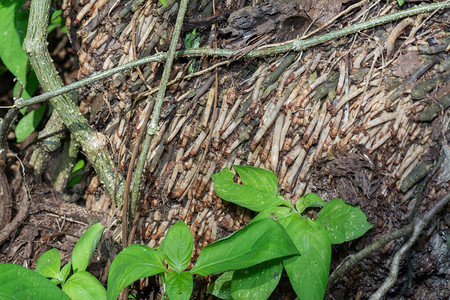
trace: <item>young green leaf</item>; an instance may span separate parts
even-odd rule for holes
[[[102,223],[97,223],[87,229],[85,233],[83,234],[74,247],[72,255],[72,261],[73,269],[74,273],[81,271],[85,271],[100,240],[102,234],[106,227],[100,224]]]
[[[231,293],[233,299],[259,299],[263,300],[268,299],[270,295],[276,287],[281,277],[283,266],[281,259],[277,259],[275,260],[267,261],[249,268],[234,271],[233,278],[231,282]]]
[[[252,220],[251,220],[250,224],[258,221],[265,218],[269,218],[274,220],[278,222],[285,228],[287,228],[292,222],[300,217],[300,214],[296,211],[290,208],[282,206],[274,206],[276,207],[271,207],[266,209],[262,211]]]
[[[46,108],[46,104],[42,105],[38,108],[29,112],[28,114],[21,118],[15,128],[15,133],[18,144],[19,143],[26,139],[37,127],[39,124],[44,114]]]
[[[301,214],[306,208],[313,207],[322,207],[326,205],[326,203],[319,197],[315,194],[313,193],[309,193],[305,195],[301,197],[300,197],[296,203],[296,208]]]
[[[166,281],[166,291],[168,296],[170,300],[182,300],[186,299],[186,300],[190,299],[193,289],[193,277],[191,273],[187,271],[179,273],[175,271],[171,271],[167,274]]]
[[[365,234],[368,230],[372,228],[372,224],[368,223],[365,214],[357,207],[344,203],[342,199],[334,199],[329,201],[321,211],[315,221],[319,224],[323,225],[327,230],[332,244],[338,244],[355,239]]]
[[[74,174],[78,172],[83,170],[85,165],[85,164],[84,160],[78,160],[78,161],[73,168],[72,172],[70,173],[73,174]]]
[[[36,266],[35,271],[40,274],[46,277],[52,278],[56,278],[57,277],[59,272],[60,272],[61,262],[61,256],[58,250],[54,248],[52,248],[41,255],[36,264]]]
[[[127,286],[139,279],[161,273],[168,272],[155,250],[144,245],[132,244],[120,252],[112,262],[108,276],[107,298],[110,300],[116,300],[121,291]]]
[[[168,264],[174,270],[180,272],[186,268],[190,261],[193,249],[193,237],[191,232],[188,226],[182,221],[179,221],[171,227],[168,232],[165,239],[164,250],[164,254]]]
[[[293,288],[300,299],[323,299],[325,294],[330,264],[331,258],[331,244],[326,230],[315,222],[307,218],[301,218],[292,223],[286,230],[294,242],[301,254],[301,256],[286,258],[283,263]]]
[[[221,198],[225,200],[258,212],[270,207],[282,204],[291,206],[290,202],[278,195],[278,189],[277,178],[271,171],[259,168],[238,166],[233,166],[239,175],[244,185],[237,184],[233,182],[234,174],[228,169],[224,169],[218,173],[212,175],[215,191]]]
[[[79,160],[75,165],[71,173],[71,176],[67,185],[69,187],[71,187],[79,183],[80,183],[82,175],[83,174],[78,174],[82,171],[83,171],[85,164],[84,160]]]
[[[231,295],[231,282],[233,277],[234,271],[224,272],[218,279],[217,277],[216,281],[208,288],[207,292],[221,299],[227,300],[231,300],[233,299]]]
[[[28,269],[19,265],[9,264],[0,264],[0,293],[2,299],[30,299],[63,300],[71,300],[60,288],[58,288],[55,284],[51,283],[48,279],[36,272]]]
[[[88,272],[84,271],[79,271],[71,276],[63,286],[62,290],[73,299],[101,300],[106,299],[106,291],[102,284],[98,280],[98,279]]]
[[[248,225],[225,238],[215,242],[203,248],[199,256],[195,265],[191,271],[194,274],[198,274],[204,276],[216,273],[232,270],[244,269],[269,260],[299,254],[295,246],[283,227],[276,221],[269,219],[263,219]]]
[[[15,77],[19,78],[26,87],[27,81],[28,58],[22,47],[23,42],[27,32],[28,16],[28,10],[21,11],[21,7],[26,0],[5,0],[0,2],[0,36],[2,37],[2,41],[0,44],[0,57],[5,65]]]
[[[68,262],[60,271],[57,275],[57,276],[51,279],[51,280],[54,284],[58,284],[63,283],[65,282],[70,272],[71,268],[71,262]]]

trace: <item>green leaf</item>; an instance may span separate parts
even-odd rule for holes
[[[61,258],[60,254],[58,250],[54,248],[52,248],[41,255],[36,264],[36,266],[35,271],[40,274],[46,277],[54,278],[57,277],[58,273],[60,272],[61,262]]]
[[[192,44],[193,40],[194,39],[196,35],[196,31],[198,30],[194,29],[192,31],[187,33],[185,39],[185,47],[189,49],[190,48],[192,48]]]
[[[203,248],[197,260],[196,264],[191,271],[194,274],[198,274],[204,276],[231,270],[236,270],[250,267],[268,260],[299,254],[295,246],[287,234],[285,230],[279,223],[269,219],[263,219],[249,225],[225,238],[215,242]]]
[[[218,279],[217,277],[216,281],[208,288],[207,292],[212,294],[217,297],[221,299],[230,300],[232,300],[231,291],[231,281],[233,277],[234,271],[224,272]]]
[[[21,119],[18,123],[15,128],[15,133],[18,144],[19,143],[26,139],[37,127],[39,124],[44,114],[46,107],[45,103],[38,108],[34,110],[31,111]]]
[[[301,214],[306,208],[313,207],[324,207],[326,204],[322,199],[315,194],[313,193],[309,193],[305,195],[301,197],[300,197],[296,203],[296,208]]]
[[[28,16],[28,10],[21,11],[21,7],[26,0],[2,0],[0,4],[0,36],[2,37],[0,45],[0,57],[5,65],[15,77],[19,78],[25,86],[27,82],[28,58],[22,47],[23,42],[27,32]]]
[[[85,165],[85,164],[84,160],[79,160],[75,165],[71,173],[71,176],[67,185],[69,187],[71,187],[81,182],[82,174],[76,174],[84,169]]]
[[[68,187],[72,187],[81,182],[82,175],[80,174],[76,174],[71,176],[69,181],[67,185]]]
[[[368,230],[372,228],[372,224],[368,223],[365,214],[357,207],[344,203],[342,199],[333,199],[325,205],[325,206],[320,212],[315,221],[324,226],[327,230],[332,244],[338,244],[355,239],[365,234]]]
[[[179,221],[171,227],[168,232],[165,239],[165,249],[164,254],[168,264],[174,270],[180,272],[184,270],[188,265],[191,258],[192,253],[193,249],[193,237],[191,232],[188,226],[182,221]]]
[[[215,191],[221,198],[225,200],[258,212],[270,207],[282,204],[289,205],[290,203],[278,195],[278,189],[277,179],[273,172],[264,169],[246,166],[248,167],[234,165],[233,167],[239,175],[244,185],[237,184],[233,182],[234,175],[230,170],[225,168],[221,172],[212,175]]]
[[[399,6],[402,6],[404,4],[404,0],[397,0]]]
[[[323,299],[325,294],[330,264],[331,258],[331,244],[326,230],[318,224],[307,218],[303,218],[295,221],[286,230],[294,242],[301,254],[301,256],[292,257],[285,259],[283,263],[293,288],[300,299]]]
[[[97,223],[87,229],[85,233],[83,234],[74,247],[72,255],[72,260],[74,274],[80,271],[85,271],[100,240],[102,234],[106,227],[100,224],[102,223]]]
[[[62,300],[71,300],[62,290],[52,283],[46,278],[38,273],[21,266],[12,264],[0,264],[0,299],[31,299]]]
[[[108,276],[108,284],[107,295],[110,300],[116,300],[121,291],[127,286],[139,279],[161,273],[168,272],[155,250],[147,246],[136,244],[132,244],[120,252],[112,262]]]
[[[262,219],[269,218],[274,220],[278,222],[285,228],[287,228],[292,222],[300,217],[300,214],[291,208],[279,206],[274,206],[276,207],[271,207],[264,210],[257,215],[250,223],[256,222]]]
[[[73,168],[72,173],[73,174],[77,173],[78,172],[83,170],[85,165],[85,161],[83,160],[79,160],[75,165]]]
[[[106,299],[106,291],[102,284],[98,281],[99,280],[87,271],[79,271],[71,276],[63,286],[62,289],[71,299],[86,299],[99,300]]]
[[[159,0],[162,5],[167,7],[167,5],[166,0]]]
[[[282,260],[278,259],[265,262],[249,268],[235,271],[231,283],[231,292],[233,299],[259,299],[263,300],[268,299],[280,280],[283,269]]]
[[[164,246],[165,242],[165,238],[164,240],[162,240],[159,247],[155,248],[156,253],[157,253],[159,258],[160,258],[161,261],[164,261],[165,257]]]
[[[179,273],[175,271],[171,271],[167,274],[166,281],[166,291],[169,299],[173,300],[177,300],[190,299],[193,289],[193,278],[191,273],[187,271]]]
[[[70,272],[72,264],[73,263],[69,261],[61,270],[60,272],[61,276],[61,280],[62,278],[63,282],[65,282]]]
[[[71,268],[71,262],[68,262],[60,271],[57,275],[57,276],[51,279],[51,280],[54,284],[58,284],[63,283],[65,282],[70,272]]]
[[[49,33],[56,29],[56,28],[60,28],[61,31],[67,34],[68,32],[65,25],[65,18],[61,18],[62,10],[55,10],[52,15],[47,31]]]

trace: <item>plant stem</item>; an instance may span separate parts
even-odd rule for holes
[[[450,1],[447,1],[418,6],[409,9],[357,24],[319,36],[304,40],[300,39],[293,40],[279,44],[263,46],[241,57],[245,58],[252,57],[260,57],[294,51],[301,51],[325,42],[345,36],[356,32],[374,27],[404,18],[441,9],[450,7]],[[167,53],[161,52],[160,53],[134,61],[128,63],[111,69],[63,87],[26,100],[18,99],[15,104],[19,109],[31,104],[38,103],[79,88],[104,78],[108,77],[125,70],[151,62],[162,62],[165,60]],[[235,54],[239,50],[217,49],[205,49],[199,48],[197,49],[189,49],[176,52],[175,57],[182,57],[220,56],[229,57]]]
[[[128,243],[127,239],[128,231],[127,229],[128,225],[127,216],[128,218],[128,207],[133,215],[140,192],[142,177],[152,138],[158,131],[158,126],[161,107],[163,102],[168,81],[174,58],[176,53],[176,49],[181,32],[181,29],[186,11],[187,10],[188,0],[182,0],[179,8],[171,43],[166,57],[166,63],[163,72],[155,104],[153,108],[152,118],[151,122],[146,129],[145,137],[137,163],[131,194],[131,203],[128,205],[129,190],[131,182],[131,175],[133,170],[129,170],[127,177],[124,195],[124,199],[122,219],[122,240],[125,247]],[[135,157],[138,149],[135,149],[129,168],[134,168]],[[148,110],[145,119],[143,128],[145,128],[150,118],[150,110]],[[138,139],[140,141],[144,132],[142,132]]]
[[[154,135],[158,133],[159,127],[158,125],[159,121],[161,106],[163,102],[171,69],[172,67],[173,61],[176,55],[176,48],[181,33],[181,29],[186,11],[187,10],[188,0],[182,0],[180,5],[172,38],[163,72],[159,90],[158,92],[156,101],[153,109],[152,118],[147,128],[147,133],[144,142],[142,146],[141,153],[139,157],[135,175],[133,182],[131,208],[134,209],[139,195],[142,175],[149,150],[151,141]]]
[[[80,144],[85,154],[93,166],[101,181],[111,196],[114,192],[114,166],[107,149],[107,141],[103,134],[96,132],[88,123],[75,104],[75,100],[67,94],[54,97],[50,99],[52,105],[65,125]],[[47,48],[47,44],[46,40],[50,7],[51,0],[33,0],[31,3],[27,34],[23,46],[30,59],[30,62],[36,74],[41,85],[45,91],[49,91],[57,89],[63,86],[62,81],[57,72],[53,64]],[[116,191],[116,204],[122,203],[123,187],[122,179],[119,179]]]

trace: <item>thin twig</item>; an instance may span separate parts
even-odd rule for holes
[[[144,140],[139,158],[136,166],[136,170],[133,183],[131,198],[131,202],[128,208],[128,198],[128,194],[126,198],[127,202],[124,201],[122,220],[123,232],[123,247],[127,246],[128,223],[127,218],[129,208],[133,213],[140,193],[142,177],[152,138],[158,133],[158,126],[161,108],[164,98],[167,85],[173,62],[176,53],[176,49],[181,32],[181,29],[186,11],[187,10],[188,0],[182,0],[179,8],[176,22],[173,34],[161,80],[160,86],[154,106],[151,120],[147,128],[147,132]]]
[[[413,224],[408,224],[410,225],[405,226],[400,229],[385,235],[359,252],[358,253],[347,256],[328,278],[328,288],[331,288],[336,282],[339,278],[343,276],[357,264],[372,253],[380,249],[393,240],[404,236],[411,233],[413,229]]]
[[[406,253],[413,245],[419,236],[422,231],[428,224],[432,220],[433,216],[439,212],[443,208],[447,205],[450,199],[450,192],[448,192],[426,213],[419,219],[414,223],[413,234],[409,240],[402,247],[395,255],[392,261],[389,275],[381,286],[369,299],[374,300],[381,299],[395,283],[397,279],[400,263]]]

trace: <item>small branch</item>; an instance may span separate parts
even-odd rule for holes
[[[418,6],[364,22],[357,24],[316,37],[305,40],[297,39],[282,43],[263,46],[244,55],[243,58],[254,57],[260,57],[294,51],[301,51],[314,46],[363,30],[408,17],[450,7],[450,1],[445,1],[426,5]],[[152,62],[162,62],[165,60],[167,53],[161,52],[160,53],[119,66],[63,87],[32,98],[27,100],[19,99],[15,102],[16,107],[21,108],[33,104],[45,101],[53,97],[64,94],[104,78],[106,78],[122,71]],[[227,57],[235,55],[240,50],[215,49],[189,49],[176,52],[176,57],[222,56]]]
[[[423,230],[428,224],[434,216],[436,214],[447,205],[450,199],[450,192],[449,192],[441,198],[432,208],[419,219],[414,224],[413,234],[409,240],[402,247],[395,255],[392,261],[389,275],[382,285],[370,298],[370,300],[374,300],[381,299],[389,290],[393,286],[397,279],[400,263],[406,253],[413,245]]]
[[[127,247],[127,222],[128,208],[130,209],[133,214],[134,212],[141,189],[142,176],[153,136],[157,134],[159,129],[158,125],[159,121],[161,107],[163,102],[173,62],[176,55],[176,49],[181,32],[181,29],[186,11],[187,10],[188,0],[182,0],[180,4],[172,38],[166,60],[161,80],[160,86],[154,106],[150,123],[146,129],[146,134],[137,163],[135,174],[134,176],[131,197],[131,203],[128,207],[128,202],[130,178],[127,178],[127,184],[124,195],[124,206],[122,218],[123,233],[122,237],[124,246]],[[150,115],[146,115],[145,119],[147,123]],[[130,176],[131,172],[128,172],[128,176]],[[146,113],[149,114],[150,110]],[[147,125],[146,123],[143,128]]]
[[[366,247],[358,253],[347,256],[328,278],[328,288],[331,288],[339,278],[343,276],[351,270],[354,266],[360,262],[365,258],[374,252],[380,249],[393,240],[402,237],[411,233],[413,229],[413,224],[410,224],[400,229],[385,235],[375,242]]]
[[[114,183],[114,166],[109,154],[107,147],[108,142],[102,134],[97,132],[90,126],[76,105],[75,100],[68,95],[61,95],[49,99],[52,105],[65,125],[80,144],[84,152],[91,163],[108,193],[112,196],[115,190]],[[40,83],[44,90],[49,91],[55,90],[64,86],[55,68],[47,48],[47,32],[50,6],[51,0],[33,0],[31,3],[27,34],[23,46],[25,51],[30,58],[30,62],[37,76]],[[122,179],[118,179],[118,183],[116,199],[116,204],[122,203],[123,187]]]

